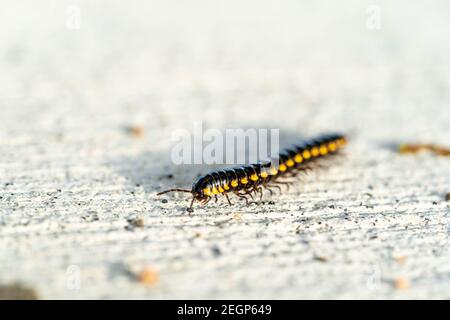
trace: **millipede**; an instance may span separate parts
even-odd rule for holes
[[[200,177],[193,182],[191,189],[173,188],[157,193],[158,196],[171,192],[177,192],[192,193],[192,199],[187,211],[192,212],[195,200],[203,205],[209,202],[213,197],[217,203],[217,196],[222,195],[227,199],[229,206],[233,205],[232,204],[228,195],[233,194],[243,199],[249,204],[249,197],[253,199],[253,195],[259,195],[261,201],[263,194],[263,189],[267,189],[272,194],[272,189],[275,188],[281,190],[280,185],[289,185],[294,182],[282,180],[284,178],[295,177],[302,173],[306,173],[317,167],[321,167],[320,160],[326,157],[339,154],[339,152],[347,143],[347,138],[341,134],[324,134],[313,138],[309,139],[291,147],[283,150],[276,159],[278,164],[277,166],[272,165],[273,161],[262,162],[238,167],[214,171]]]

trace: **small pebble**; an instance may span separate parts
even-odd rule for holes
[[[410,287],[410,283],[408,279],[404,277],[400,277],[396,279],[395,278],[394,284],[395,289],[404,290]]]
[[[128,128],[128,131],[132,137],[137,138],[141,138],[144,134],[144,128],[141,126],[132,126]]]
[[[200,238],[204,235],[200,232],[196,232],[194,236],[196,238]]]
[[[157,271],[153,268],[151,267],[147,267],[137,274],[137,280],[142,283],[148,286],[152,286],[156,284],[157,283],[159,279],[159,275]]]
[[[322,262],[327,262],[329,259],[327,257],[323,256],[316,256],[315,255],[314,260]]]
[[[134,220],[133,219],[132,223],[134,226],[139,227],[143,227],[145,226],[145,222],[143,218],[138,218]]]
[[[239,220],[238,221],[242,220],[242,217],[240,213],[234,213],[232,218],[235,220]]]
[[[214,255],[215,256],[220,256],[222,253],[221,249],[218,246],[214,246],[211,248]]]

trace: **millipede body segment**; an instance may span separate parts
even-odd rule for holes
[[[197,179],[193,184],[191,190],[175,188],[158,193],[157,195],[161,195],[169,192],[182,192],[191,193],[193,197],[188,211],[191,211],[195,200],[204,204],[208,203],[213,197],[217,200],[217,195],[223,194],[231,206],[231,202],[228,195],[232,193],[243,199],[248,203],[248,196],[253,198],[253,194],[259,194],[261,200],[263,189],[267,189],[272,193],[271,188],[279,188],[279,185],[285,184],[289,185],[292,181],[288,182],[281,178],[294,177],[301,173],[305,173],[313,168],[319,159],[335,154],[348,142],[344,135],[336,134],[326,134],[303,142],[290,148],[283,150],[278,157],[278,166],[273,166],[271,162],[264,162],[211,172]]]

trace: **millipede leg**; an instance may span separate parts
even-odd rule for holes
[[[290,187],[290,185],[293,183],[291,182],[277,181],[273,181],[275,182],[271,182],[275,184],[285,185],[287,187],[287,191],[289,191]],[[280,190],[281,192],[281,189]]]
[[[193,209],[193,204],[195,200],[195,197],[193,197],[189,207],[187,210],[189,213],[190,216],[191,214],[194,210]]]
[[[246,191],[245,194],[245,195],[249,195],[253,201],[253,199],[254,199],[251,193],[253,190],[248,190],[250,191]]]
[[[230,206],[232,206],[232,204],[230,200],[228,195],[225,193],[224,194],[224,195],[226,198]]]
[[[236,195],[240,198],[241,198],[245,199],[247,207],[249,205],[248,198],[243,195],[242,195],[237,192],[235,192]]]
[[[268,183],[264,183],[263,185],[262,183],[262,188],[267,189],[272,197],[273,194],[273,190],[268,186]]]
[[[270,186],[270,187],[275,188],[279,190],[280,194],[282,193],[282,190],[280,186],[276,185],[273,184],[275,182],[270,182],[272,183]]]
[[[255,193],[259,193],[260,197],[259,195],[259,201],[261,201],[263,196],[263,191],[262,187],[258,186],[260,187],[256,188]]]
[[[291,177],[295,179],[295,182],[303,181],[303,180],[305,173],[301,171],[296,170],[298,171],[292,172],[292,175],[288,177]]]
[[[312,171],[313,171],[313,167],[311,166],[305,166],[302,171],[306,174],[307,174]]]

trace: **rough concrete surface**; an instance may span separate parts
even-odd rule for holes
[[[127,1],[44,1],[4,1],[0,18],[0,286],[22,285],[35,291],[39,298],[126,298],[332,298],[450,298],[450,202],[444,199],[450,188],[450,159],[431,154],[399,155],[392,146],[400,142],[431,142],[450,145],[450,6],[448,1],[419,2],[401,1]],[[327,131],[349,132],[351,139],[345,157],[327,170],[314,173],[281,195],[266,196],[265,202],[247,207],[235,199],[233,208],[222,202],[197,209],[191,217],[185,212],[189,199],[182,194],[158,198],[154,193],[172,186],[189,187],[193,178],[212,169],[207,166],[176,166],[170,161],[171,135],[177,129],[193,130],[194,121],[202,121],[205,128],[280,128],[283,137],[293,140]]]

